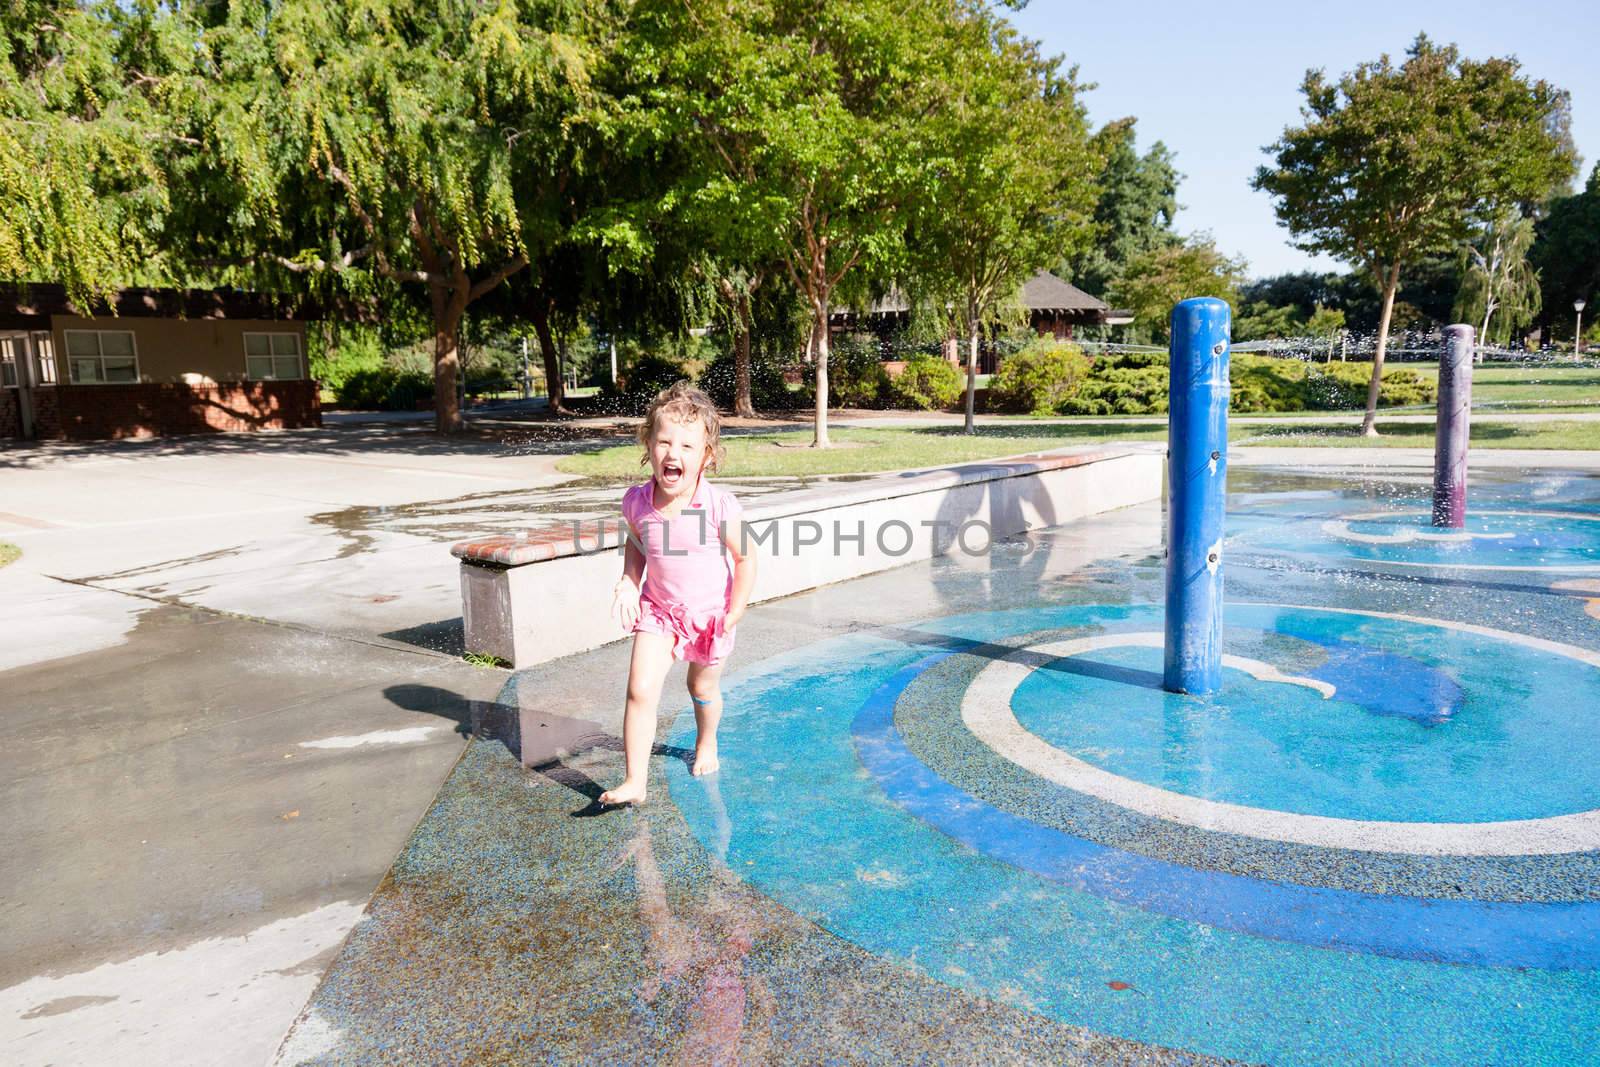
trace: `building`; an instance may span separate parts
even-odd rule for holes
[[[33,284],[0,288],[0,439],[76,440],[320,426],[318,383],[310,379],[306,358],[305,311],[263,294],[223,290],[124,289],[108,303],[81,310],[70,303],[63,285]]]
[[[1075,327],[1125,325],[1133,321],[1133,313],[1118,310],[1047,271],[1039,271],[1023,284],[1020,300],[1028,315],[1030,326],[1036,333],[1061,339],[1072,339]],[[861,312],[846,308],[830,315],[830,327],[834,332],[869,331],[883,337],[904,326],[909,319],[911,308],[906,295],[896,288]],[[983,345],[980,350],[979,373],[992,373],[995,368],[995,355],[991,346]],[[945,341],[945,354],[954,362],[961,363],[963,350],[956,338]]]

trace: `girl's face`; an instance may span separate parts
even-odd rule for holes
[[[649,456],[656,484],[668,498],[686,497],[692,493],[707,459],[706,428],[702,420],[679,421],[659,416],[651,437]]]

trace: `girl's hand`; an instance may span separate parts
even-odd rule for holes
[[[625,575],[615,584],[612,611],[613,616],[618,618],[624,631],[631,631],[638,622],[642,614],[640,604],[640,589]]]
[[[731,631],[735,628],[745,612],[745,608],[739,608],[735,609],[730,609],[724,617],[723,622],[723,630],[725,633]]]

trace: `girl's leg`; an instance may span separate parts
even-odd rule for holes
[[[720,687],[722,664],[708,665],[691,662],[688,669],[688,688],[695,708],[697,728],[696,752],[692,770],[692,775],[699,776],[715,773],[720,767],[716,733],[722,712],[722,697]]]
[[[602,794],[598,801],[605,806],[643,801],[646,795],[649,759],[655,736],[657,708],[665,676],[671,664],[671,646],[668,638],[655,633],[639,632],[634,635],[623,730],[625,765],[625,779],[619,786]]]

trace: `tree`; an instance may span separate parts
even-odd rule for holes
[[[12,0],[0,21],[0,278],[60,282],[80,307],[122,285],[166,279],[166,256],[158,234],[169,205],[165,156],[180,145],[159,104],[185,64],[192,41],[187,24],[153,5]]]
[[[964,431],[974,433],[974,401],[980,331],[1031,275],[1088,243],[1094,191],[1088,176],[1096,169],[1073,71],[1063,77],[1033,42],[1019,36],[1009,25],[980,8],[969,11],[951,35],[945,98],[928,122],[930,159],[924,195],[915,202],[910,233],[910,271],[921,299],[936,308],[950,308],[949,319],[968,339]]]
[[[1134,311],[1136,326],[1162,344],[1169,339],[1171,309],[1179,302],[1190,297],[1214,296],[1236,306],[1246,266],[1242,259],[1228,257],[1218,249],[1209,235],[1197,233],[1182,245],[1145,252],[1131,261],[1111,291],[1112,302]]]
[[[1259,168],[1251,184],[1274,198],[1277,217],[1305,251],[1329,253],[1367,272],[1383,298],[1363,433],[1376,436],[1376,411],[1394,301],[1403,267],[1426,252],[1449,249],[1468,235],[1472,213],[1489,205],[1537,199],[1570,178],[1575,160],[1567,126],[1568,94],[1544,82],[1522,78],[1516,59],[1464,60],[1453,46],[1439,47],[1420,34],[1398,68],[1385,55],[1330,83],[1320,70],[1309,71],[1302,84],[1304,125],[1290,128],[1267,151],[1275,154],[1275,166]]]
[[[428,301],[433,347],[437,427],[442,433],[460,430],[458,330],[468,307],[529,266],[545,262],[572,230],[570,182],[587,133],[583,114],[592,101],[591,74],[600,57],[594,39],[605,9],[590,6],[581,17],[556,0],[489,5],[288,0],[279,4],[230,3],[224,20],[204,33],[186,96],[173,98],[189,127],[183,132],[203,146],[180,177],[187,198],[171,239],[185,233],[189,262],[233,278],[369,291],[378,279],[421,287]],[[553,404],[560,405],[560,374],[548,344],[544,356]]]
[[[1462,256],[1464,271],[1454,310],[1455,318],[1464,321],[1481,321],[1478,328],[1479,344],[1509,343],[1513,331],[1535,319],[1540,307],[1538,277],[1527,258],[1535,236],[1534,219],[1513,208],[1500,210],[1483,223],[1472,241],[1463,247]],[[1502,311],[1496,331],[1491,335],[1490,326],[1497,311]]]
[[[1576,325],[1572,310],[1574,300],[1584,299],[1592,309],[1600,295],[1600,163],[1592,171],[1582,192],[1556,199],[1550,204],[1548,215],[1537,224],[1537,237],[1529,257],[1538,272],[1542,297],[1541,321],[1562,333]],[[1593,321],[1595,312],[1588,312]]]
[[[1061,262],[1061,273],[1085,291],[1103,296],[1132,260],[1141,255],[1180,244],[1182,239],[1171,229],[1179,206],[1175,197],[1181,176],[1173,165],[1174,155],[1158,140],[1142,157],[1136,153],[1135,119],[1129,117],[1110,122],[1095,134],[1091,148],[1103,162],[1095,178],[1099,192],[1093,213],[1095,240]]]
[[[706,156],[705,179],[690,195],[726,211],[728,219],[758,219],[748,232],[765,236],[776,261],[805,300],[811,316],[808,348],[816,373],[815,447],[827,447],[829,314],[840,288],[865,290],[864,276],[889,277],[903,253],[906,205],[920,175],[925,121],[937,105],[941,72],[933,60],[949,22],[951,7],[936,0],[735,0],[694,0],[683,6],[682,25],[701,41],[686,67],[685,103]],[[751,249],[736,267],[759,268],[763,258]]]

